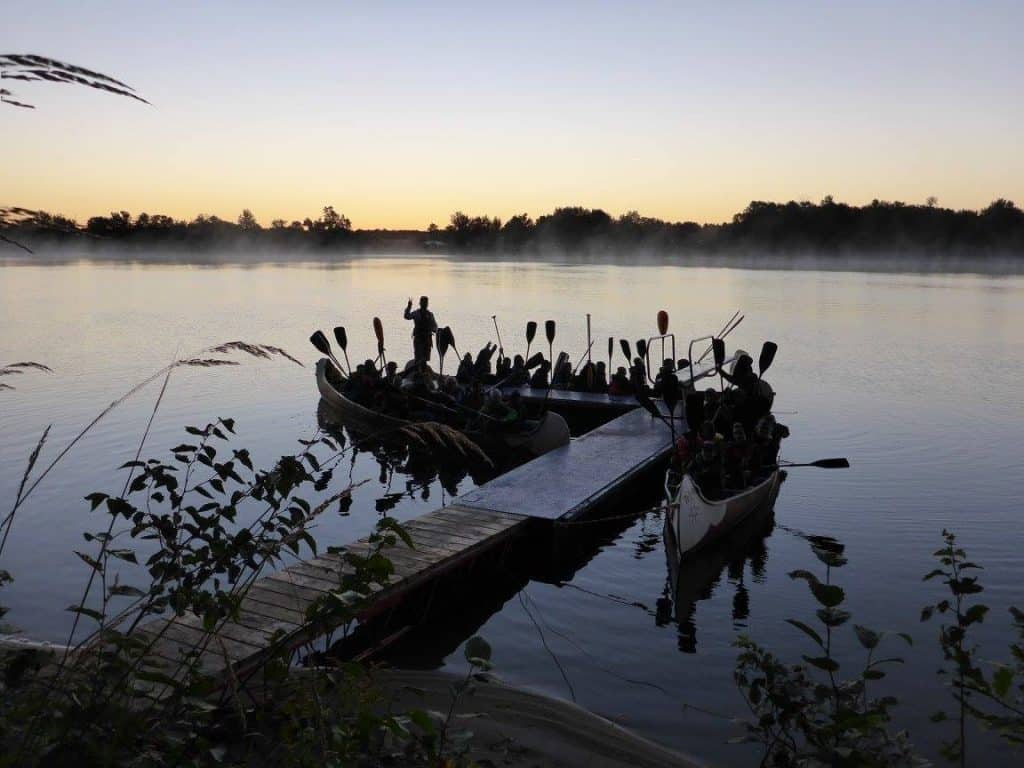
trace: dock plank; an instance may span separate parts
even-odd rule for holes
[[[461,508],[485,510],[550,520],[571,520],[585,513],[611,492],[669,453],[671,449],[671,433],[666,425],[641,409],[636,409],[594,430],[564,446],[519,467],[457,498],[453,503]]]

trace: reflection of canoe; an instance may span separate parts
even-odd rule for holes
[[[741,492],[720,500],[710,501],[705,498],[689,474],[685,474],[677,489],[673,491],[666,475],[666,491],[669,501],[669,517],[680,557],[694,552],[723,536],[761,506],[773,504],[779,487],[779,471],[775,470],[761,482]]]
[[[568,443],[570,438],[569,427],[561,416],[549,411],[538,421],[526,421],[521,428],[514,431],[503,432],[463,431],[486,452],[504,451],[538,456]],[[331,406],[342,420],[368,432],[381,433],[399,429],[413,422],[382,414],[357,403],[345,396],[340,388],[341,380],[337,370],[329,360],[322,358],[316,364],[317,386],[324,401]]]

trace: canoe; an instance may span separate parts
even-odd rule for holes
[[[729,532],[756,510],[765,505],[773,505],[780,482],[780,472],[776,469],[761,482],[729,497],[713,501],[706,499],[689,474],[684,475],[678,487],[674,489],[670,482],[670,473],[666,474],[665,488],[668,501],[668,517],[671,524],[679,556],[683,557],[695,553]]]
[[[563,418],[557,414],[549,411],[539,421],[527,421],[522,429],[506,433],[462,430],[464,434],[489,454],[499,451],[521,453],[535,457],[567,444],[570,439],[569,427]],[[321,358],[316,365],[316,380],[321,397],[337,414],[345,422],[365,431],[375,433],[401,429],[415,422],[386,415],[366,407],[346,397],[340,389],[340,375],[329,359]]]

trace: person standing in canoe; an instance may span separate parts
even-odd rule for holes
[[[413,310],[412,299],[409,298],[403,317],[414,322],[412,334],[414,350],[414,358],[417,363],[426,365],[430,360],[433,343],[433,336],[436,332],[438,327],[433,313],[428,310],[428,297],[422,295],[419,300],[419,309]]]

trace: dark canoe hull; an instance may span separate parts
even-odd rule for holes
[[[666,491],[669,507],[669,518],[679,556],[684,557],[697,552],[727,534],[756,510],[764,506],[773,504],[778,492],[780,477],[779,471],[775,470],[761,482],[725,499],[711,501],[705,498],[689,474],[684,476],[678,488],[673,491],[666,480]]]
[[[463,432],[487,453],[504,452],[522,452],[530,456],[538,456],[568,443],[570,438],[569,425],[557,414],[549,412],[531,429],[504,434],[494,434],[471,432]],[[330,381],[329,374],[331,362],[324,357],[316,365],[317,386],[322,398],[335,412],[341,420],[371,435],[379,434],[384,437],[416,422],[395,418],[372,410],[349,399]]]

